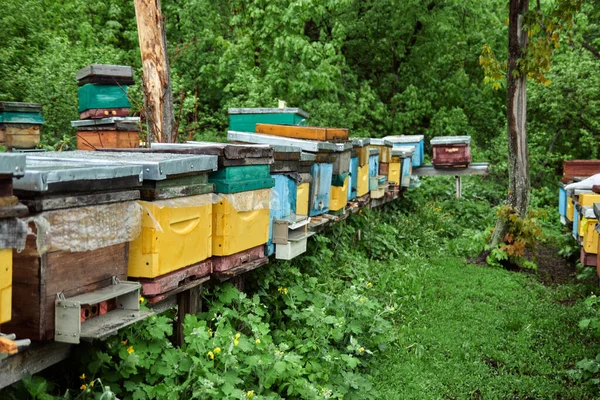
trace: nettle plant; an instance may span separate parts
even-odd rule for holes
[[[567,372],[570,378],[577,381],[587,381],[596,386],[600,386],[600,354],[597,354],[595,358],[581,360],[576,364],[576,368],[572,369]],[[595,339],[600,338],[600,297],[593,295],[586,299],[585,303],[590,312],[590,316],[579,321],[579,328],[587,332]]]
[[[493,248],[487,248],[490,252],[487,258],[488,264],[495,266],[502,266],[513,265],[530,269],[537,269],[535,262],[529,260],[525,257],[526,253],[526,249],[532,249],[543,237],[543,231],[538,219],[539,213],[532,210],[528,211],[527,217],[523,218],[519,216],[515,209],[506,205],[500,207],[497,212],[498,217],[507,223],[508,229],[503,242]]]

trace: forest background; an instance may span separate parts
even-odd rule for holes
[[[505,0],[459,1],[328,0],[324,1],[260,0],[256,1],[164,0],[162,5],[166,26],[179,139],[226,139],[228,107],[274,107],[280,99],[311,114],[310,124],[346,127],[356,136],[382,136],[392,134],[424,134],[428,139],[440,135],[472,135],[476,161],[489,160],[496,181],[507,182],[505,89],[486,84],[479,59],[484,45],[492,49],[499,60],[506,60],[508,9]],[[78,118],[75,72],[89,63],[131,64],[136,70],[137,84],[130,89],[136,114],[142,110],[141,67],[133,2],[126,0],[91,2],[81,0],[0,0],[3,12],[0,18],[0,100],[39,102],[44,106],[43,146],[66,149],[75,148],[74,131],[69,122]],[[570,35],[563,35],[544,84],[529,81],[528,128],[533,187],[555,186],[564,159],[600,157],[600,77],[597,72],[600,55],[599,9],[594,2],[586,2],[575,18]],[[553,4],[541,2],[542,11]]]

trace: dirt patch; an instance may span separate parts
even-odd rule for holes
[[[525,258],[536,263],[538,267],[537,271],[520,267],[506,261],[500,262],[506,270],[530,274],[535,274],[539,281],[546,285],[551,286],[561,285],[569,283],[573,283],[576,279],[576,272],[575,265],[559,255],[559,249],[554,246],[540,244],[534,249],[527,249]],[[486,250],[476,257],[468,259],[467,262],[473,264],[483,266],[487,265],[486,259],[490,252]]]

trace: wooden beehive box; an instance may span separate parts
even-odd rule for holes
[[[582,178],[589,177],[596,174],[600,173],[600,160],[565,160],[563,164],[563,171],[562,182],[566,184],[567,183],[572,182],[574,178]]]
[[[331,185],[333,169],[333,164],[321,163],[317,163],[312,166],[311,173],[312,181],[310,187],[309,212],[310,217],[320,215],[329,211]]]
[[[140,144],[139,131],[140,133],[139,117],[109,117],[100,119],[84,119],[70,122],[77,130],[77,150],[93,150],[110,148],[125,149],[139,148]]]
[[[78,81],[78,85],[81,86],[88,84],[111,85],[130,85],[134,84],[133,73],[133,68],[129,66],[102,64],[91,64],[79,70],[76,74],[76,80]]]
[[[89,109],[107,109],[130,108],[131,106],[127,95],[128,85],[86,84],[78,88],[78,99],[79,101],[78,112],[81,113]]]
[[[291,125],[259,124],[256,124],[256,133],[298,139],[322,141],[348,140],[348,130],[341,128],[334,128],[314,127]]]
[[[273,244],[273,225],[276,220],[281,220],[295,214],[297,194],[297,183],[295,179],[283,174],[275,174],[271,176],[275,180],[274,191],[278,198],[271,202],[269,233],[269,239],[266,246],[266,255],[271,256],[275,251],[275,247]]]
[[[358,157],[352,157],[350,163],[350,186],[348,192],[348,199],[349,201],[357,197],[358,186],[359,172],[359,161]]]
[[[4,145],[9,149],[29,149],[34,148],[39,144],[41,135],[41,127],[45,120],[41,117],[42,105],[34,103],[4,102],[0,102],[0,145]]]
[[[382,138],[392,143],[394,147],[414,146],[415,150],[412,157],[412,167],[419,167],[424,164],[424,135],[393,135]]]
[[[443,168],[466,167],[471,163],[470,136],[441,136],[433,138],[430,142],[433,150],[432,164],[436,168]]]

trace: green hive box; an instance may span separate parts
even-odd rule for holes
[[[87,84],[78,88],[79,105],[78,110],[80,113],[89,109],[131,108],[127,95],[128,86]]]
[[[269,165],[263,165],[241,166],[223,168],[210,174],[209,178],[209,182],[215,184],[215,192],[220,193],[228,194],[275,187],[275,180],[271,178]]]
[[[29,124],[40,125],[44,124],[44,120],[41,114],[32,112],[0,112],[0,123],[21,124]]]
[[[310,114],[298,108],[230,108],[229,111],[229,130],[241,132],[256,132],[256,123],[269,124],[280,124],[305,126]]]

